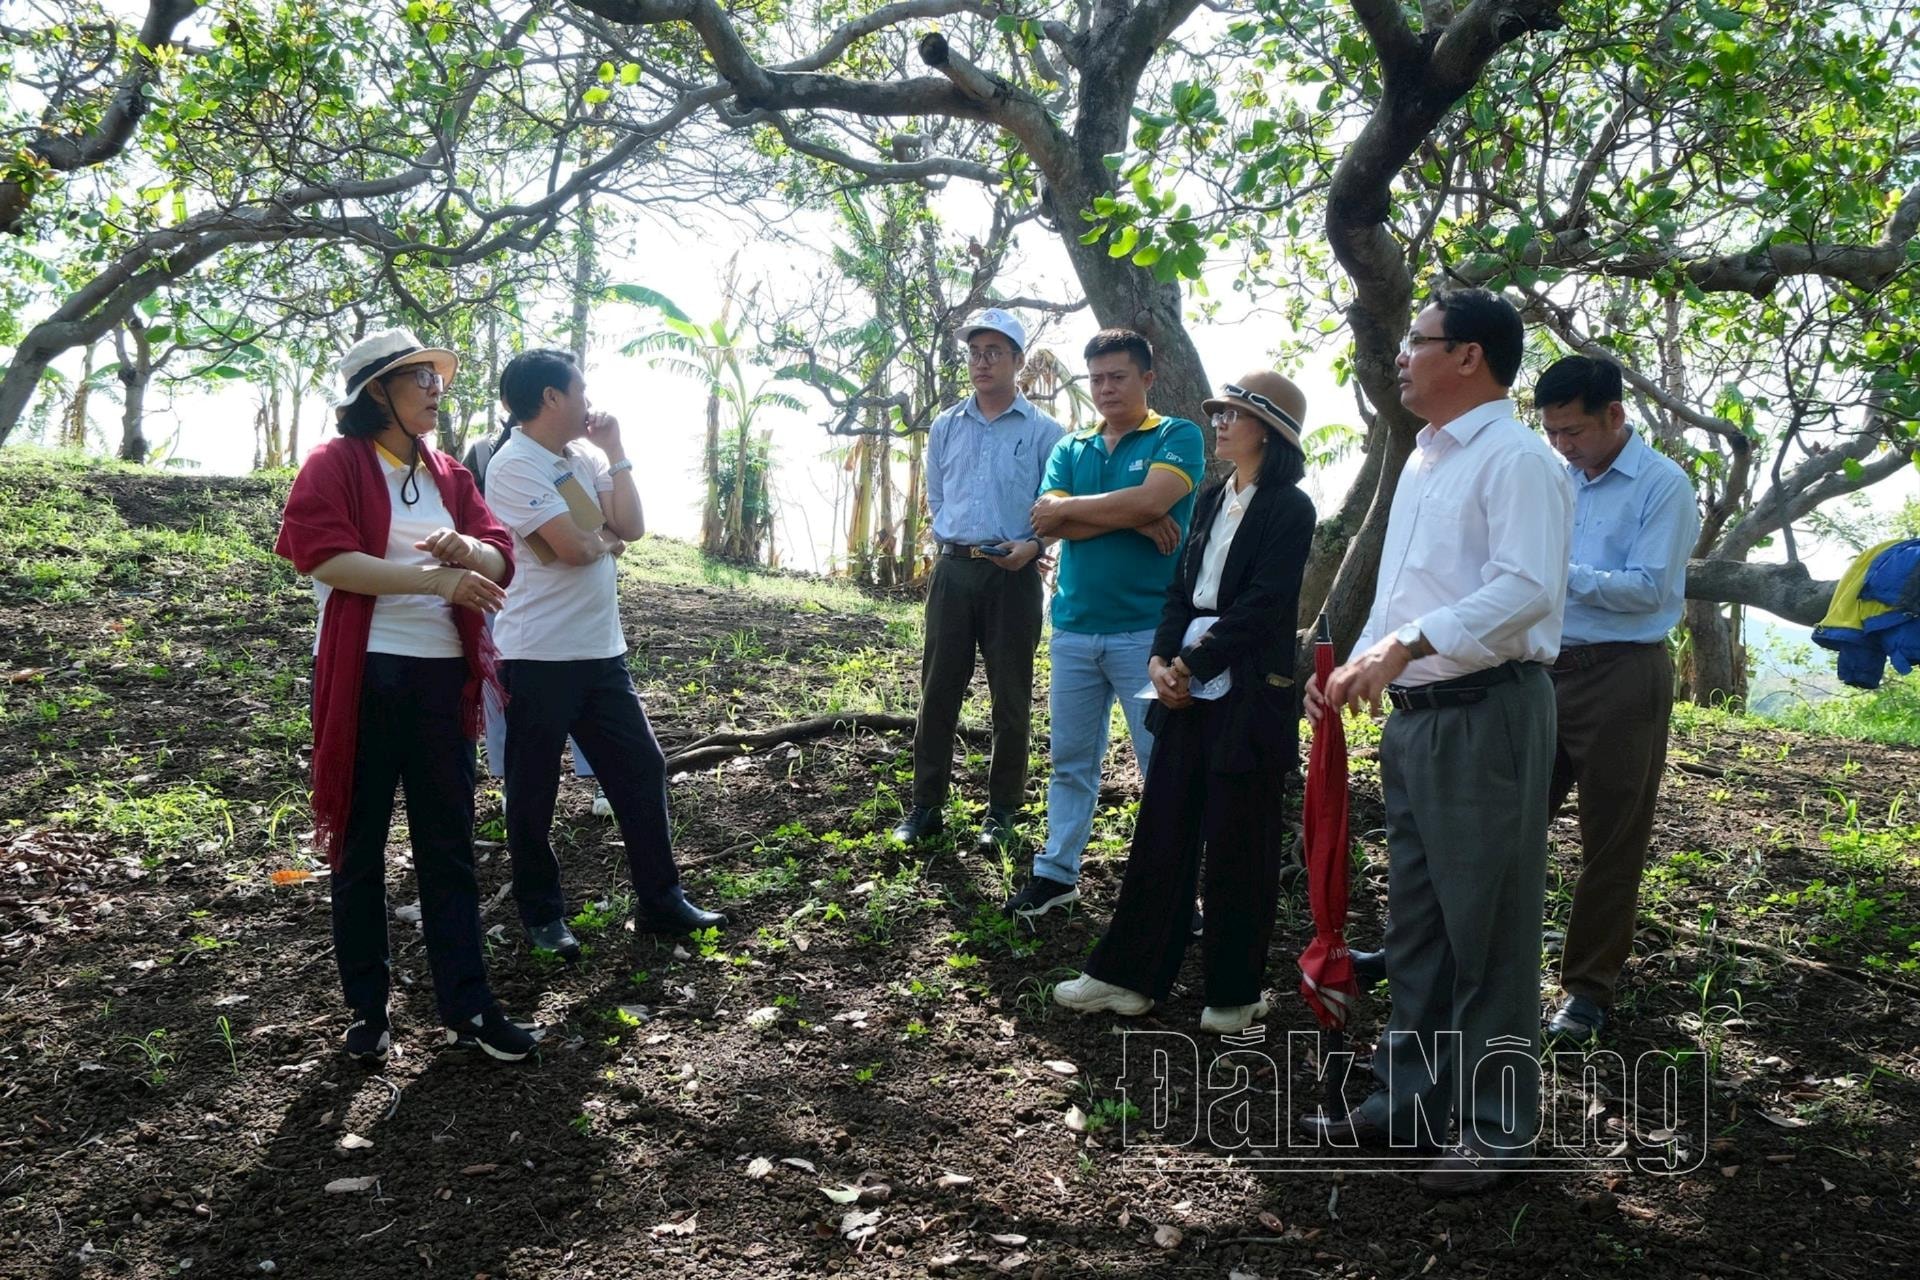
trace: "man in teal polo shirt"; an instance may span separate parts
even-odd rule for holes
[[[1204,439],[1195,422],[1153,413],[1146,400],[1154,381],[1150,344],[1137,332],[1112,328],[1096,335],[1085,349],[1091,396],[1102,423],[1061,440],[1053,450],[1032,519],[1037,534],[1063,541],[1056,587],[1051,606],[1051,774],[1048,793],[1048,837],[1028,883],[1006,901],[1007,911],[1029,919],[1078,898],[1080,857],[1089,838],[1114,701],[1119,698],[1143,778],[1153,745],[1143,720],[1148,703],[1134,696],[1146,685],[1153,638],[1193,505],[1195,485],[1204,468]]]

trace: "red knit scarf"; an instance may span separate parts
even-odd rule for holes
[[[328,596],[315,659],[312,696],[312,805],[318,841],[336,870],[351,808],[361,689],[375,597],[336,589]],[[340,438],[319,445],[304,463],[291,489],[275,549],[303,575],[341,553],[360,552],[385,559],[391,523],[391,503],[387,480],[371,440]],[[510,536],[483,501],[468,470],[423,443],[419,454],[458,530],[496,548],[506,559],[508,582],[515,569]],[[500,692],[494,647],[479,611],[450,606],[468,666],[461,704],[463,730],[470,741],[479,734],[484,689]]]

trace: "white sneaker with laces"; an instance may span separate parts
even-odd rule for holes
[[[1143,1014],[1154,1008],[1155,1000],[1140,993],[1084,975],[1056,984],[1053,996],[1055,1003],[1084,1014],[1105,1011],[1127,1016]]]
[[[608,817],[612,816],[611,804],[602,788],[597,786],[592,804],[592,814],[597,817]]]

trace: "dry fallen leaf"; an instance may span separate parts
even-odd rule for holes
[[[1063,1060],[1047,1060],[1042,1064],[1047,1070],[1064,1077],[1070,1077],[1078,1073],[1078,1068],[1074,1063]]]
[[[1282,1231],[1284,1224],[1278,1216],[1270,1212],[1263,1212],[1258,1215],[1258,1220],[1264,1228],[1271,1232],[1278,1233]]]
[[[373,1141],[355,1133],[348,1132],[342,1136],[338,1143],[339,1148],[349,1151],[372,1149],[374,1145]]]
[[[1085,1132],[1087,1125],[1087,1116],[1076,1104],[1069,1107],[1064,1116],[1064,1122],[1067,1128],[1076,1133]]]
[[[481,1176],[495,1172],[501,1167],[496,1163],[479,1163],[463,1167],[460,1172],[464,1175],[473,1176]]]
[[[324,1189],[327,1193],[355,1193],[368,1190],[374,1187],[378,1180],[375,1176],[358,1177],[337,1179],[327,1183]]]
[[[859,1189],[845,1185],[838,1187],[823,1187],[819,1188],[824,1195],[835,1203],[845,1205],[855,1203],[859,1198]]]
[[[1809,1127],[1812,1122],[1800,1117],[1787,1115],[1761,1110],[1759,1113],[1763,1119],[1779,1127],[1786,1129],[1799,1129]]]
[[[840,1234],[850,1240],[858,1241],[874,1234],[883,1214],[883,1210],[875,1209],[865,1213],[853,1210],[844,1215],[839,1225]]]
[[[689,1236],[695,1233],[698,1212],[683,1221],[663,1223],[652,1226],[650,1234],[656,1237],[673,1236]]]
[[[1003,1273],[1010,1273],[1029,1262],[1029,1255],[1017,1252],[1009,1255],[995,1264],[997,1270]]]
[[[1161,1225],[1154,1231],[1153,1242],[1159,1248],[1170,1250],[1177,1249],[1183,1240],[1183,1233],[1176,1227],[1169,1225]]]
[[[774,1170],[772,1161],[764,1157],[756,1157],[748,1165],[745,1171],[748,1178],[754,1180],[761,1180],[770,1176]]]
[[[950,1172],[942,1174],[935,1182],[936,1187],[949,1188],[971,1185],[974,1180],[971,1176]]]
[[[817,1174],[817,1169],[814,1164],[804,1159],[795,1157],[781,1158],[780,1163],[799,1169],[810,1174]]]
[[[990,1235],[989,1239],[998,1244],[1009,1247],[1019,1247],[1028,1243],[1028,1236],[1012,1233]]]

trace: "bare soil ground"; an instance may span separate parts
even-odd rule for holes
[[[0,464],[0,999],[0,1275],[601,1277],[822,1275],[1835,1276],[1914,1274],[1920,1148],[1918,752],[1806,738],[1724,715],[1679,716],[1639,938],[1609,1044],[1628,1062],[1667,1052],[1679,1087],[1706,1104],[1664,1119],[1615,1077],[1556,1077],[1549,1101],[1564,1133],[1591,1124],[1585,1167],[1532,1176],[1470,1203],[1427,1200],[1407,1172],[1259,1170],[1315,1087],[1281,1034],[1313,1025],[1294,992],[1293,956],[1311,933],[1303,897],[1288,896],[1270,969],[1275,1009],[1238,1098],[1218,1107],[1209,1142],[1144,1153],[1152,1117],[1122,1103],[1122,1023],[1067,1015],[1047,999],[1096,939],[1116,890],[1135,788],[1130,754],[1116,748],[1082,909],[1028,933],[994,912],[1012,867],[940,844],[922,862],[885,846],[908,780],[906,736],[860,732],[761,752],[675,779],[677,849],[693,894],[735,914],[725,933],[674,945],[625,931],[619,836],[571,782],[563,795],[560,844],[590,955],[573,970],[528,951],[513,920],[492,786],[480,795],[492,978],[506,1008],[549,1029],[537,1065],[508,1067],[436,1049],[426,961],[413,927],[394,921],[397,1054],[381,1076],[344,1063],[324,877],[276,886],[271,872],[312,867],[302,800],[311,598],[266,552],[285,481],[212,481],[58,465],[28,456]],[[637,678],[668,749],[722,727],[760,728],[829,710],[911,710],[918,641],[912,605],[860,599],[838,586],[739,573],[650,540],[629,567],[622,597]],[[1378,839],[1361,839],[1351,936],[1376,939],[1385,871]],[[1224,1047],[1195,1032],[1200,1002],[1186,993],[1124,1029],[1191,1034],[1203,1069]],[[1364,741],[1357,750],[1355,833],[1379,826],[1377,784]],[[985,769],[967,757],[949,829],[976,815]],[[412,900],[403,826],[390,844],[392,902]],[[1233,1087],[1185,1081],[1176,1121]],[[1383,993],[1360,1010],[1355,1036],[1368,1040],[1385,1014]],[[1576,832],[1556,823],[1556,870],[1571,872]],[[1152,1109],[1135,1042],[1132,1104]],[[1226,1150],[1235,1105],[1254,1145]]]

